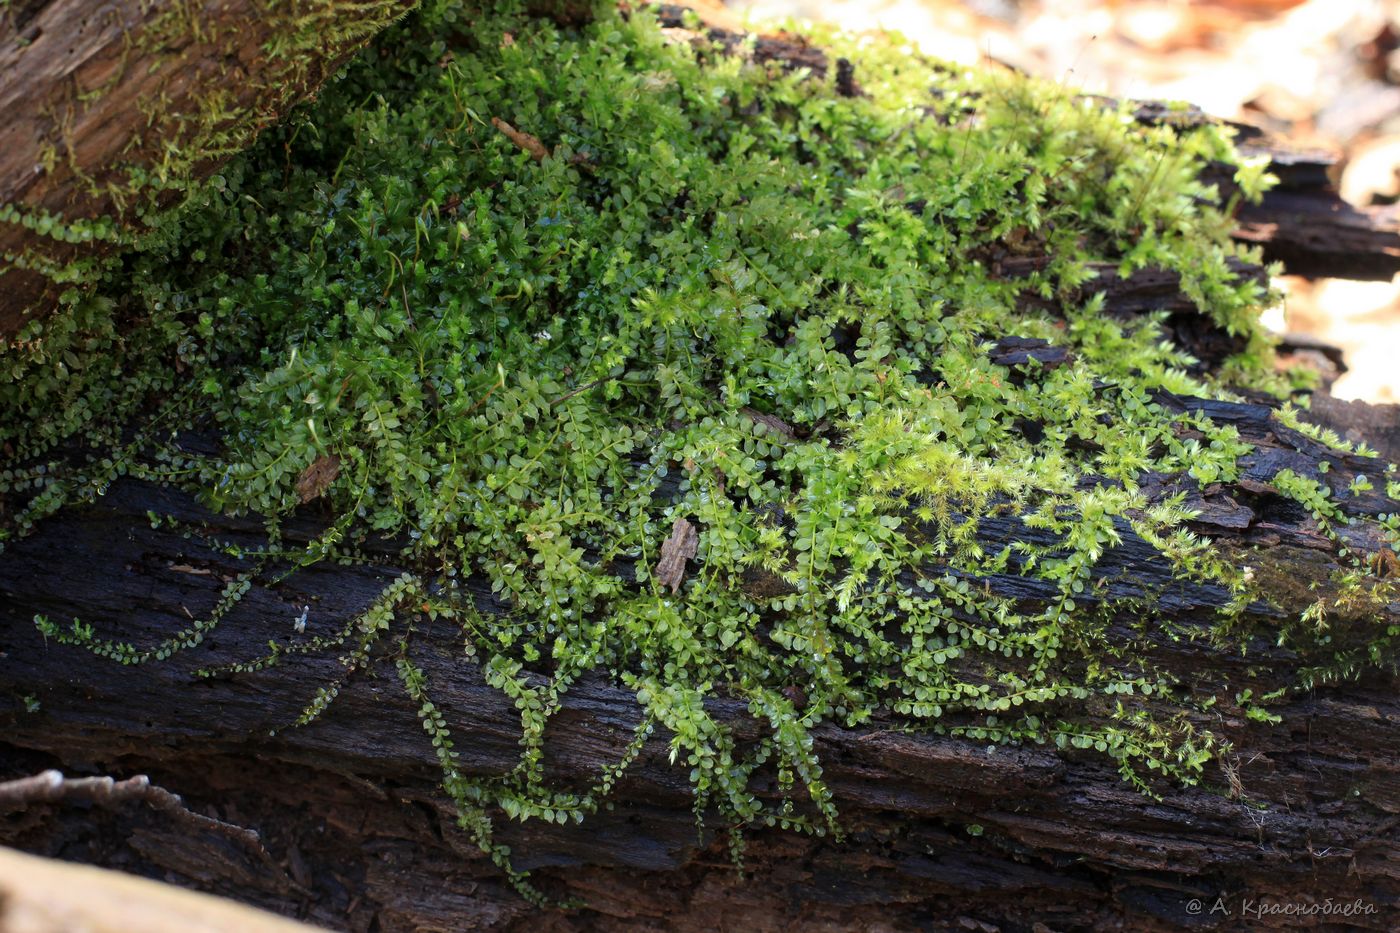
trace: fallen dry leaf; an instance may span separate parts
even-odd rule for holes
[[[686,560],[694,558],[697,552],[698,534],[694,526],[685,517],[679,517],[674,520],[671,536],[662,544],[660,557],[654,572],[655,579],[663,586],[669,586],[673,595],[678,592],[685,578],[686,570]]]
[[[549,155],[549,151],[546,147],[537,137],[517,129],[505,121],[497,117],[492,117],[492,125],[515,144],[530,154],[537,162],[541,161]]]
[[[301,503],[306,503],[322,495],[329,487],[338,475],[340,466],[340,457],[333,455],[322,455],[306,467],[299,476],[296,483],[296,490]]]
[[[1371,556],[1368,561],[1372,573],[1378,577],[1391,577],[1400,576],[1400,561],[1395,552],[1388,549],[1381,549]]]

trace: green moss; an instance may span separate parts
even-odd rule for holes
[[[114,241],[131,251],[160,246],[160,226],[182,207],[184,192],[211,166],[245,149],[259,133],[313,88],[326,66],[370,39],[414,4],[404,0],[259,0],[248,13],[268,35],[258,67],[250,73],[240,64],[247,38],[226,10],[212,16],[201,4],[180,0],[170,3],[125,37],[122,58],[104,84],[89,88],[72,87],[69,101],[51,106],[59,140],[43,142],[39,155],[44,173],[52,173],[61,165],[72,174],[76,217],[64,218],[20,204],[0,204],[0,224],[19,224],[47,239],[31,239],[20,253],[4,255],[0,278],[10,268],[33,270],[66,288],[64,300],[71,303],[87,288],[106,279],[113,264],[106,251],[87,248],[89,241]],[[69,131],[76,114],[100,105],[103,97],[126,76],[134,57],[141,67],[157,71],[177,58],[197,61],[181,74],[195,92],[172,99],[163,88],[137,102],[145,124],[131,135],[120,157],[100,166],[83,166],[74,154]],[[35,317],[46,316],[48,308],[38,308]]]
[[[843,99],[828,82],[669,41],[645,12],[568,32],[506,8],[458,27],[456,6],[442,2],[397,30],[308,109],[195,192],[182,215],[59,319],[31,327],[0,370],[1,441],[15,451],[0,490],[29,501],[6,535],[126,474],[187,486],[221,510],[269,515],[270,546],[224,595],[219,613],[151,648],[109,643],[86,625],[39,621],[45,633],[132,664],[196,646],[243,591],[317,559],[353,560],[367,535],[401,536],[404,574],[365,615],[233,666],[248,671],[300,651],[343,650],[348,677],[382,644],[398,644],[400,675],[433,741],[465,827],[506,868],[506,854],[491,842],[491,813],[564,822],[595,810],[654,728],[666,730],[674,763],[689,770],[698,808],[728,824],[840,830],[811,737],[817,723],[857,726],[874,718],[982,741],[1050,743],[1109,755],[1139,788],[1163,777],[1192,782],[1219,747],[1189,690],[1152,668],[1144,644],[1162,626],[1148,599],[1107,599],[1095,565],[1130,529],[1167,555],[1182,580],[1211,581],[1235,596],[1216,632],[1235,639],[1253,588],[1230,557],[1187,531],[1179,503],[1150,503],[1138,484],[1145,471],[1188,473],[1204,484],[1235,480],[1247,446],[1232,426],[1164,410],[1155,390],[1211,395],[1277,385],[1256,315],[1264,293],[1229,273],[1231,221],[1201,171],[1236,156],[1220,128],[1141,127],[1129,113],[1017,76],[946,69],[896,46],[819,40],[854,61],[867,96]],[[469,657],[521,710],[521,767],[497,780],[468,778],[456,770],[450,728],[412,656],[412,622],[423,615],[460,624]],[[1203,315],[1246,340],[1224,383],[1203,384],[1153,316],[1124,323],[1101,313],[1101,296],[1064,306],[1092,282],[1091,261],[1175,269]],[[552,787],[544,775],[545,725],[572,683],[595,674],[634,691],[644,714],[631,750],[589,790]],[[304,553],[281,546],[276,523],[310,494],[326,499],[338,517]],[[1008,333],[1071,349],[1066,365],[1012,371],[988,359],[989,342]],[[699,529],[699,550],[677,592],[652,575],[679,518]],[[717,694],[741,698],[769,732],[744,749],[705,706]],[[1036,607],[997,596],[981,581],[1009,571],[1039,579],[1048,597]],[[1026,540],[993,550],[975,534],[981,522],[1025,514]],[[1000,277],[988,257],[995,247],[1050,257],[1021,280]],[[218,432],[226,449],[194,456],[168,437],[176,424]],[[538,160],[493,126],[494,117],[538,138],[550,154]],[[1330,658],[1311,625],[1285,635],[1306,657]],[[487,579],[502,612],[477,607],[462,582]],[[1301,478],[1283,491],[1335,522]],[[85,466],[51,453],[76,438],[94,453]],[[779,800],[752,793],[758,770],[777,775]],[[1370,580],[1355,590],[1383,606],[1390,583]],[[1248,194],[1266,183],[1256,165],[1236,175]],[[303,722],[332,703],[340,682],[323,688]],[[1364,663],[1394,665],[1388,641]]]

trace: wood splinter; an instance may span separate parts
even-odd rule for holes
[[[684,581],[686,573],[686,561],[695,557],[697,552],[698,534],[694,526],[685,517],[679,517],[674,520],[671,536],[662,544],[660,558],[654,571],[655,579],[664,587],[669,587],[673,595],[677,594]]]

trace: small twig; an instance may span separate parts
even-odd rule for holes
[[[498,379],[489,389],[485,396],[475,402],[467,411],[470,412],[475,410],[487,402],[498,389],[504,386],[505,382],[505,375],[502,367],[499,363],[497,366]]]
[[[180,821],[212,829],[221,835],[262,851],[262,845],[258,832],[193,812],[186,808],[181,797],[157,785],[151,784],[148,775],[138,775],[119,782],[109,776],[67,779],[60,771],[50,769],[30,777],[0,783],[0,813],[21,809],[35,803],[54,803],[79,800],[105,805],[134,801],[146,803],[156,810],[168,814]]]
[[[553,400],[549,403],[551,407],[557,406],[561,403],[605,382],[609,381],[615,377],[605,376],[586,383]]]
[[[49,770],[34,776],[0,783],[0,812],[10,812],[24,807],[31,802],[44,802],[55,798],[55,792],[62,786],[63,776],[59,771]]]
[[[543,143],[536,137],[528,133],[518,130],[505,121],[493,116],[491,122],[494,127],[519,147],[529,153],[536,162],[542,161],[549,155],[549,151]]]

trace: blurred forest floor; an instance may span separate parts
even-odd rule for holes
[[[1197,0],[1193,2],[1120,2],[1097,0],[725,0],[732,11],[759,23],[792,17],[828,22],[854,32],[894,30],[934,56],[970,64],[988,58],[1095,93],[1188,101],[1217,116],[1250,121],[1302,146],[1332,149],[1341,154],[1335,180],[1345,198],[1357,206],[1400,201],[1400,0]],[[1400,403],[1400,276],[1390,282],[1307,281],[1285,276],[1286,302],[1265,316],[1274,330],[1309,335],[1343,349],[1350,370],[1332,388],[1338,397]]]

